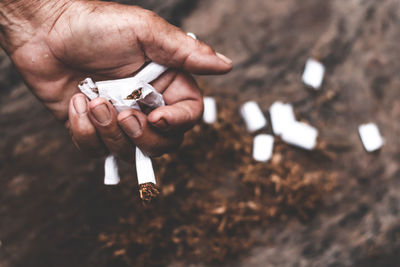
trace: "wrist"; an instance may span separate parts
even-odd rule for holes
[[[10,54],[29,40],[41,30],[51,29],[51,27],[57,19],[68,7],[73,1],[63,0],[2,0],[0,3],[0,45]]]

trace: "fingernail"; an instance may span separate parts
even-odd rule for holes
[[[142,133],[142,127],[138,119],[134,116],[130,116],[122,121],[121,124],[122,127],[126,133],[127,134],[131,137],[135,138],[140,136]]]
[[[161,118],[161,119],[154,123],[152,124],[158,128],[162,129],[163,130],[167,130],[169,126],[169,125],[166,121],[165,119]]]
[[[106,104],[100,104],[91,109],[91,111],[94,117],[100,124],[104,124],[110,121],[111,119],[111,114]]]
[[[80,95],[75,97],[74,96],[73,104],[75,111],[79,114],[83,114],[87,112],[87,104],[86,97],[82,96],[84,95]]]
[[[223,61],[227,64],[229,65],[232,64],[232,60],[227,57],[224,55],[217,52],[216,55]]]

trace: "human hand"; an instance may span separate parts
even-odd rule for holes
[[[198,87],[189,73],[202,74],[220,74],[228,72],[231,68],[230,60],[219,54],[203,43],[191,38],[153,13],[138,7],[98,1],[52,1],[38,0],[32,1],[22,0],[6,1],[0,2],[0,10],[7,14],[13,14],[5,23],[0,17],[0,24],[7,27],[0,39],[2,45],[10,55],[14,63],[33,92],[59,120],[63,121],[70,130],[74,142],[80,149],[96,155],[101,155],[110,152],[124,159],[132,158],[132,146],[137,145],[144,151],[151,155],[159,155],[177,146],[180,142],[184,132],[193,126],[202,115],[202,99]],[[159,108],[146,115],[134,109],[118,114],[109,102],[100,98],[88,102],[84,96],[78,93],[77,84],[86,77],[90,77],[97,81],[114,79],[132,76],[149,60],[172,68],[154,82],[153,86],[164,95],[167,106]],[[12,4],[6,2],[19,4],[26,9],[16,14]]]

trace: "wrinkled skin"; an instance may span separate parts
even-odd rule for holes
[[[149,154],[154,156],[163,154],[177,147],[182,140],[183,134],[199,120],[203,109],[201,93],[190,73],[201,74],[224,74],[232,68],[230,61],[203,43],[193,39],[152,12],[137,7],[96,1],[67,2],[48,16],[29,24],[33,30],[24,32],[19,41],[5,47],[26,83],[33,92],[55,116],[58,120],[63,121],[70,131],[73,141],[79,149],[96,156],[102,156],[109,152],[129,161],[133,156],[132,149],[136,145]],[[132,76],[150,59],[171,68],[153,83],[154,88],[163,94],[167,106],[159,108],[146,115],[140,111],[130,110],[118,114],[109,102],[104,99],[99,98],[90,102],[77,90],[77,84],[86,77],[90,77],[94,80],[106,80]]]

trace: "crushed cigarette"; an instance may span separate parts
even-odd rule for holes
[[[205,123],[210,124],[212,124],[216,122],[217,118],[217,107],[215,99],[212,97],[205,97],[203,98],[204,108],[203,119]]]
[[[382,147],[384,143],[384,139],[382,137],[376,124],[374,123],[369,123],[367,124],[363,124],[358,127],[359,134],[362,141],[364,147],[367,152],[372,152],[378,150]]]
[[[252,133],[263,128],[267,126],[267,121],[265,117],[257,103],[254,101],[248,101],[241,106],[240,111],[241,114],[246,124],[247,130]]]
[[[292,105],[288,103],[284,104],[279,101],[275,101],[271,106],[269,110],[271,121],[272,129],[275,135],[279,136],[284,132],[288,130],[290,130],[290,125],[294,122],[296,121]]]
[[[266,134],[259,134],[254,138],[253,145],[253,157],[256,161],[263,162],[267,162],[272,157],[274,141],[274,137],[270,135]]]
[[[307,60],[304,71],[302,77],[302,79],[305,85],[317,90],[320,89],[321,85],[322,85],[325,71],[325,67],[321,63],[314,59],[309,59]]]
[[[93,82],[92,78],[87,78],[78,84],[78,88],[91,100],[97,97],[102,97],[110,101],[119,113],[128,109],[134,109],[141,110],[139,103],[149,108],[153,109],[165,105],[163,97],[149,84],[163,74],[168,68],[152,61],[147,65],[133,77],[106,81]],[[140,197],[145,201],[149,201],[153,198],[157,197],[160,192],[156,185],[156,181],[151,159],[146,155],[137,147],[135,154],[137,176],[138,180]],[[105,165],[105,175],[104,184],[118,184],[120,179],[118,173],[118,167],[114,156],[110,155],[106,158]],[[194,39],[197,37],[192,33],[187,34]]]
[[[160,76],[167,68],[156,63],[151,62],[135,76],[130,78],[107,81],[103,81],[94,83],[89,77],[80,83],[78,87],[88,98],[93,99],[99,96],[111,101],[118,112],[132,108],[140,110],[139,102],[153,109],[165,105],[162,95],[157,92],[149,83]],[[156,183],[154,172],[150,158],[142,153],[143,152],[136,146],[136,167],[139,185],[140,189],[142,184],[146,184],[152,183],[154,188]],[[104,184],[119,184],[118,168],[116,164],[116,158],[111,155],[106,158],[105,165],[105,175]],[[145,189],[139,191],[141,197],[145,197],[147,202],[151,198],[157,196],[158,190],[150,190],[151,186],[147,185],[145,192],[151,192],[151,194],[141,192]]]
[[[308,150],[313,150],[316,146],[318,134],[318,130],[315,128],[305,123],[301,122],[295,121],[283,132],[281,136],[282,140],[289,144]]]

